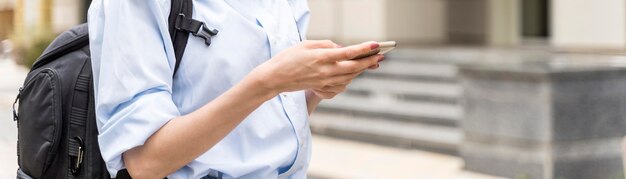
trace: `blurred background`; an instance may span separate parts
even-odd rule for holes
[[[626,1],[620,0],[309,0],[312,17],[308,35],[308,39],[330,39],[341,44],[350,44],[372,40],[396,40],[399,47],[389,54],[379,70],[364,73],[350,85],[348,90],[334,99],[323,102],[310,121],[314,136],[314,149],[309,174],[311,178],[605,178],[624,178],[622,139],[626,131]],[[75,25],[86,21],[86,13],[90,0],[0,0],[0,133],[0,178],[15,177],[16,161],[15,153],[16,125],[11,119],[10,107],[28,68],[57,34]]]

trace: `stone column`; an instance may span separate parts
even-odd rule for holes
[[[519,0],[448,0],[447,7],[447,29],[448,41],[452,43],[469,44],[482,44],[492,46],[510,46],[517,45],[520,40],[519,26],[520,22],[519,12],[520,4]]]
[[[460,65],[460,74],[464,92],[464,106],[465,114],[462,124],[465,137],[460,149],[467,170],[514,178],[624,178],[621,155],[621,141],[626,132],[626,58],[595,55],[561,55],[542,54],[538,55],[512,55],[490,56],[497,59]],[[512,58],[519,60],[507,61]]]
[[[559,48],[577,50],[622,50],[626,49],[626,2],[622,0],[596,0],[592,1],[586,0],[553,0],[551,5],[552,15],[552,44]]]
[[[311,21],[308,36],[311,39],[331,39],[343,44],[353,44],[373,40],[377,41],[394,40],[406,47],[407,46],[417,44],[439,44],[444,42],[446,37],[446,26],[445,22],[447,0],[310,0]]]
[[[626,136],[624,139],[623,137],[622,148],[622,160],[623,158],[622,162],[623,160],[624,171],[626,171],[626,159],[625,161],[626,157]]]
[[[54,0],[52,5],[53,13],[51,14],[52,18],[52,28],[51,28],[54,32],[59,33],[69,29],[70,28],[81,23],[81,21],[86,14],[82,14],[83,12],[82,7],[83,9],[83,4],[85,0]]]
[[[25,20],[24,15],[24,0],[15,0],[14,4],[13,17],[14,28],[13,31],[16,32],[20,32],[24,30],[25,29],[24,20]]]
[[[53,34],[49,31],[51,31],[53,26],[52,21],[53,21],[52,17],[53,11],[53,1],[51,0],[40,0],[39,3],[39,9],[38,7],[39,13],[39,17],[37,17],[36,33],[39,35],[49,34]]]
[[[521,35],[520,29],[521,19],[519,10],[521,9],[519,0],[488,0],[487,35],[487,44],[493,46],[513,46],[518,45],[520,40]]]

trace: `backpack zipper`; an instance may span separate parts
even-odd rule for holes
[[[23,90],[23,87],[21,87],[20,86],[19,91],[14,102],[12,106],[13,117],[13,121],[17,121],[18,119],[18,113],[16,109],[16,105],[18,102],[20,98],[21,94]]]

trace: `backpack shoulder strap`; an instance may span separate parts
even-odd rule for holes
[[[188,39],[189,33],[177,30],[175,26],[177,17],[181,14],[185,16],[192,17],[193,3],[189,0],[171,0],[171,7],[168,19],[168,28],[171,40],[173,44],[175,55],[176,61],[175,65],[174,74],[175,75],[177,71],[182,60],[182,56],[184,53],[185,49]]]
[[[192,0],[172,0],[170,13],[168,19],[168,28],[171,40],[173,44],[175,53],[176,61],[175,65],[174,74],[175,75],[179,68],[180,63],[186,47],[188,39],[190,33],[195,36],[203,38],[205,40],[205,44],[208,46],[210,45],[212,36],[217,35],[218,31],[214,29],[207,28],[204,22],[192,19],[193,15],[193,4]]]

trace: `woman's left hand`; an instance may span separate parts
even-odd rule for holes
[[[307,95],[307,97],[315,97],[320,99],[331,99],[333,98],[340,93],[346,91],[347,87],[351,82],[352,80],[349,80],[345,83],[341,84],[337,84],[325,86],[321,88],[314,89],[310,89],[306,91]],[[365,71],[360,71],[350,75],[352,79],[353,79]],[[378,68],[380,64],[376,64],[368,68],[368,69],[373,70]]]
[[[317,107],[317,106],[322,99],[331,99],[333,98],[340,93],[344,92],[347,88],[347,86],[351,83],[352,79],[356,77],[362,73],[364,71],[359,71],[361,72],[354,73],[350,75],[351,79],[347,81],[343,84],[338,84],[326,86],[322,87],[324,88],[313,89],[309,89],[305,91],[306,98],[308,111],[310,115]],[[369,69],[373,70],[379,68],[379,63],[368,68]]]

